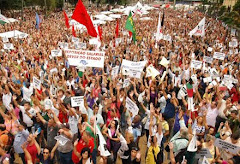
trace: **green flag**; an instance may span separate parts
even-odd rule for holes
[[[130,12],[126,22],[125,28],[129,31],[132,32],[133,41],[135,42],[136,40],[136,31],[133,20],[132,13]]]
[[[6,23],[9,23],[8,18],[7,18],[1,14],[0,15],[0,24],[2,24],[2,25]]]

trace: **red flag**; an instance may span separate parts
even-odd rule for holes
[[[63,11],[65,19],[65,24],[67,28],[70,28],[69,21],[68,17],[65,11]]]
[[[119,20],[117,18],[117,22],[115,32],[116,38],[118,38],[119,34]]]
[[[171,7],[170,6],[170,4],[168,4],[164,7],[167,8]]]
[[[85,25],[88,31],[88,34],[93,37],[97,37],[97,33],[90,18],[90,17],[87,12],[81,0],[79,0],[73,13],[72,18],[73,19],[80,23],[81,24]]]
[[[102,40],[102,30],[100,25],[98,25],[98,32],[100,40]]]
[[[72,34],[75,38],[76,37],[76,33],[74,27],[74,25],[72,25]]]

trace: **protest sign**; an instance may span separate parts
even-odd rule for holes
[[[213,58],[208,56],[204,56],[203,59],[204,62],[212,64],[213,60]]]
[[[124,79],[123,88],[128,87],[130,84],[130,79],[128,78],[126,79]]]
[[[73,37],[72,38],[72,42],[79,42],[79,38]]]
[[[187,95],[186,85],[183,85],[180,89],[177,95],[177,98],[180,99],[181,99]]]
[[[54,57],[58,57],[62,56],[62,50],[51,50],[51,56]]]
[[[201,69],[202,65],[202,62],[197,60],[192,60],[191,64],[191,68],[197,69]]]
[[[170,63],[169,62],[165,57],[162,57],[162,59],[159,64],[165,66],[163,67],[168,67],[166,66]]]
[[[127,75],[131,77],[140,78],[141,76],[141,72],[142,74],[143,69],[145,66],[147,62],[148,61],[144,61],[136,62],[130,61],[123,59],[122,64],[122,73],[123,75]]]
[[[128,97],[126,99],[126,107],[133,115],[134,116],[138,114],[139,109],[135,103]]]
[[[200,149],[202,150],[197,151],[196,156],[195,154],[195,158],[199,159],[204,157],[205,156],[207,158],[212,158],[212,156],[209,150],[210,149],[204,148]]]
[[[69,139],[62,135],[57,135],[59,136],[55,136],[54,139],[58,141],[60,145],[64,146],[69,140]]]
[[[14,47],[12,43],[4,43],[4,49],[10,50],[15,48]]]
[[[2,39],[3,43],[5,43],[9,42],[8,38],[7,37],[3,37]]]
[[[207,51],[208,50],[210,52],[212,52],[213,48],[212,47],[208,47]]]
[[[58,42],[59,47],[63,49],[68,49],[69,44],[64,42]]]
[[[81,65],[87,67],[94,67],[103,68],[104,66],[104,60],[105,52],[95,51],[76,50],[71,49],[67,49],[66,51],[65,49],[65,54],[67,59],[68,59],[69,64],[73,66],[77,66]]]
[[[239,150],[240,152],[240,147],[239,147],[235,145],[225,141],[218,138],[217,137],[214,143],[215,146],[219,148],[223,149],[234,154],[238,154]]]
[[[75,97],[71,97],[71,106],[73,107],[77,107],[85,105],[84,104],[84,97],[82,96],[77,96]]]
[[[238,46],[238,42],[236,41],[232,41],[230,42],[229,43],[229,47],[234,48]]]
[[[112,68],[112,71],[111,74],[113,80],[118,74],[119,70],[119,66],[116,66]]]
[[[225,56],[225,54],[220,52],[214,52],[213,58],[221,60],[224,60]]]
[[[39,90],[41,89],[41,82],[38,78],[34,77],[33,78],[33,87]]]
[[[74,45],[75,49],[86,49],[87,48],[87,44],[85,43],[79,42],[75,42]]]
[[[106,157],[111,155],[109,151],[108,150],[106,145],[107,145],[105,140],[100,130],[98,129],[100,128],[96,128],[96,134],[98,135],[99,141],[99,145],[98,149],[100,153],[101,156]]]
[[[211,76],[209,77],[203,78],[203,82],[205,83],[210,82],[212,81],[212,77]]]
[[[151,65],[149,65],[146,70],[147,72],[146,77],[152,76],[150,77],[154,78],[161,73],[157,70]]]

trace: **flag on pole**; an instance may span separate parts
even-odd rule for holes
[[[72,18],[73,19],[80,23],[81,24],[85,25],[87,29],[89,35],[93,37],[97,37],[97,33],[94,27],[91,19],[90,18],[90,17],[87,12],[81,0],[79,0],[73,13]]]
[[[189,35],[192,36],[192,35],[199,36],[203,37],[205,34],[205,16],[192,31],[190,31]]]
[[[116,38],[118,38],[119,34],[119,20],[117,18],[117,22],[115,32]]]
[[[194,111],[193,96],[193,85],[189,83],[186,84],[187,89],[188,101],[188,110]]]
[[[161,28],[161,19],[160,14],[162,13],[159,13],[158,25],[157,28],[156,37],[156,41],[157,41],[161,40],[163,36]]]
[[[97,26],[99,27],[97,27],[100,40],[102,41],[102,30],[100,25]]]
[[[8,18],[1,14],[0,15],[0,24],[4,25],[5,23],[9,23],[9,22]]]
[[[63,11],[65,19],[65,24],[67,28],[70,28],[69,21],[69,19],[65,11]]]
[[[72,25],[72,34],[75,38],[76,37],[76,33],[74,27],[74,25]]]
[[[39,29],[40,25],[40,19],[38,14],[36,12],[36,23],[35,28],[38,29]]]
[[[130,12],[126,22],[125,28],[132,33],[134,43],[136,40],[136,30],[133,22],[132,13]]]
[[[163,18],[162,16],[161,26],[165,25],[164,24],[164,21],[165,15],[163,11]]]

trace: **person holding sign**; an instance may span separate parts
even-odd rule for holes
[[[218,147],[214,146],[214,137],[208,134],[206,137],[206,143],[205,141],[202,145],[202,148],[207,148],[210,152],[212,156],[212,158],[208,158],[206,159],[210,162],[208,163],[215,163],[216,161],[216,159],[220,154]]]

